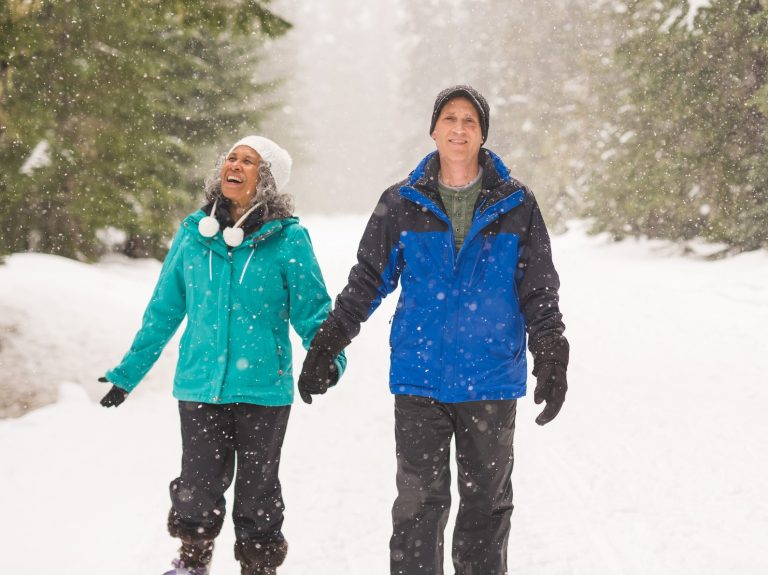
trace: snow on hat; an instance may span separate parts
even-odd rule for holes
[[[490,113],[488,104],[484,97],[476,90],[472,87],[468,85],[456,85],[443,90],[438,95],[435,101],[430,127],[429,134],[433,133],[440,113],[445,104],[452,99],[458,97],[465,97],[473,104],[477,111],[479,116],[483,141],[484,143],[487,138],[489,127],[489,119]]]
[[[278,191],[281,191],[289,181],[291,172],[292,160],[288,152],[271,140],[263,136],[250,135],[239,140],[232,146],[227,154],[228,155],[237,147],[243,145],[248,146],[258,153],[262,160],[268,162],[270,171],[275,181]]]

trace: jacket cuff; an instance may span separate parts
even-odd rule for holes
[[[569,361],[569,344],[566,338],[561,334],[542,338],[531,344],[531,351],[534,357],[534,363],[533,374],[537,375],[539,369],[542,365],[550,363],[555,363],[567,368]]]
[[[120,367],[111,369],[106,372],[105,376],[109,383],[129,393],[137,386],[137,383],[132,382]]]
[[[310,345],[310,350],[314,349],[335,358],[352,342],[339,322],[330,314],[327,319],[323,322],[314,337]]]

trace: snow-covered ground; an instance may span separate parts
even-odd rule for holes
[[[520,402],[516,437],[515,510],[509,548],[510,575],[722,575],[768,574],[768,558],[763,547],[768,539],[768,415],[768,253],[758,252],[714,262],[678,257],[667,245],[647,242],[608,243],[575,230],[553,239],[555,258],[562,277],[562,306],[572,347],[569,397],[558,419],[542,429],[532,422],[539,408],[528,398]],[[119,360],[131,340],[159,268],[158,262],[114,260],[91,266],[50,256],[20,253],[0,267],[0,322],[14,327],[12,352],[26,361],[25,375],[60,386],[60,401],[16,419],[0,420],[0,571],[14,575],[163,573],[177,546],[166,533],[167,484],[178,472],[180,452],[176,405],[169,392],[176,352],[172,343],[144,384],[118,409],[104,410],[95,401],[107,389],[94,381]],[[287,508],[284,530],[292,548],[280,575],[388,574],[388,541],[395,468],[392,403],[386,384],[388,361],[387,330],[395,298],[390,296],[348,350],[349,368],[340,385],[310,406],[297,402],[292,412],[281,471]],[[332,294],[343,286],[365,218],[305,219]],[[229,520],[219,539],[212,575],[238,573],[232,554],[233,534]]]

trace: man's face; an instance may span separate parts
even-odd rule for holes
[[[478,112],[470,101],[463,97],[457,97],[447,102],[442,108],[431,137],[435,140],[441,158],[460,161],[476,160],[482,143],[482,132]]]

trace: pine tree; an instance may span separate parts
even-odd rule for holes
[[[765,5],[758,0],[715,1],[695,11],[693,5],[671,0],[638,0],[626,3],[627,11],[617,16],[621,38],[614,56],[613,74],[623,82],[624,90],[611,89],[608,101],[615,114],[600,135],[599,157],[594,158],[597,168],[589,198],[589,214],[595,218],[596,229],[612,232],[614,236],[641,235],[678,240],[700,237],[727,244],[733,250],[745,250],[768,246],[768,169],[765,162],[768,111],[766,75],[768,60],[768,22]]]
[[[134,2],[72,0],[68,2],[8,2],[0,5],[0,190],[5,208],[0,213],[0,252],[34,250],[87,259],[98,256],[105,249],[98,237],[99,230],[113,228],[124,232],[124,250],[132,255],[163,255],[176,218],[191,208],[197,157],[212,146],[257,127],[265,112],[258,97],[267,87],[254,79],[256,61],[264,54],[264,40],[284,33],[290,24],[266,9],[264,1],[228,1],[159,0]],[[30,166],[36,151],[39,162]]]

